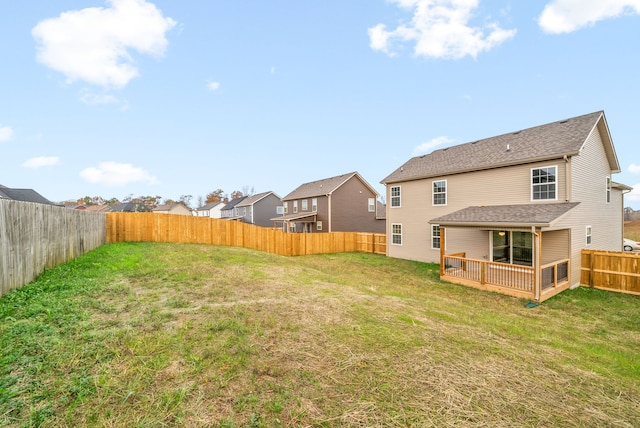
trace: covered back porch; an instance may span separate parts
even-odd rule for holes
[[[438,230],[440,242],[440,278],[451,282],[531,300],[541,302],[569,288],[571,283],[570,229],[553,229],[553,222],[576,205],[572,204],[531,205],[521,206],[472,207],[432,220],[432,228]]]

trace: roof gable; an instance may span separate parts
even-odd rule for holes
[[[279,199],[281,198],[273,192],[272,191],[268,191],[251,196],[248,197],[236,205],[238,207],[246,206],[250,206],[258,202],[263,199],[272,194],[278,198]]]
[[[12,188],[2,187],[2,190],[0,192],[0,197],[4,197],[10,199],[18,201],[39,203],[51,205],[55,205],[53,203],[41,195],[33,189],[16,189]]]
[[[306,183],[301,185],[282,199],[283,201],[329,195],[342,186],[346,182],[355,177],[361,181],[364,185],[370,189],[373,194],[377,196],[378,194],[359,174],[358,172],[352,172],[346,174]]]
[[[589,135],[598,127],[601,135],[612,171],[619,172],[619,166],[603,111],[592,113],[472,142],[437,150],[429,154],[412,158],[381,181],[385,184],[460,173],[547,160],[561,157],[578,155]]]

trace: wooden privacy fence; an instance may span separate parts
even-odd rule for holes
[[[59,265],[72,259],[105,243],[105,233],[106,221],[104,213],[92,213],[44,204],[0,199],[0,296],[33,280],[46,269]]]
[[[244,247],[287,256],[294,256],[327,253],[363,251],[386,254],[386,237],[382,234],[347,232],[315,233],[285,233],[279,230],[256,226],[236,221],[216,219],[204,217],[160,214],[156,213],[107,213],[106,239],[108,243],[131,241],[195,243]]]
[[[630,294],[640,295],[640,254],[636,253],[602,251],[594,250],[582,250],[581,257],[581,284],[587,286],[610,291],[615,291]]]

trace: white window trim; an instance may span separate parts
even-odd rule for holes
[[[294,201],[293,202],[293,213],[298,213],[298,201],[296,200]]]
[[[389,206],[392,208],[401,208],[402,205],[401,202],[402,193],[401,186],[392,186],[390,189],[390,202]],[[393,203],[394,196],[393,195],[393,190],[394,188],[398,188],[399,192],[399,195],[397,196],[399,203],[397,206],[394,206]]]
[[[307,211],[308,209],[308,199],[303,199],[301,202],[301,210],[303,211]]]
[[[288,202],[284,202],[283,207],[284,214],[287,214],[288,212]]]
[[[391,245],[402,246],[403,244],[403,235],[402,224],[400,223],[393,223],[392,222],[390,231],[391,237]],[[394,226],[400,226],[400,232],[399,234],[394,234],[393,230]],[[394,235],[399,235],[400,237],[400,243],[395,243],[393,239]]]
[[[587,246],[591,246],[592,242],[592,227],[591,225],[587,225],[585,229],[585,245]]]
[[[312,198],[312,212],[317,212],[317,198]]]
[[[323,227],[322,221],[317,221],[316,224],[317,231],[322,231]]]
[[[375,198],[368,198],[368,203],[367,201],[368,207],[368,212],[375,212],[376,203]],[[371,203],[369,202],[374,201]]]
[[[546,166],[540,166],[531,168],[529,176],[530,192],[530,197],[532,202],[557,201],[558,199],[559,188],[558,177],[558,165],[548,165]],[[555,193],[554,198],[544,199],[534,199],[534,186],[540,186],[540,184],[533,184],[533,170],[546,169],[548,168],[555,168]]]
[[[447,195],[448,187],[448,183],[446,179],[442,180],[433,180],[431,186],[432,193],[431,198],[432,206],[447,206],[448,200],[448,193]],[[434,190],[434,183],[438,183],[436,182],[444,182],[444,185],[445,191],[441,193],[436,193]],[[436,204],[434,199],[436,194],[444,194],[444,198],[445,200],[444,204]]]
[[[437,227],[438,227],[439,234],[438,237],[440,245],[441,246],[442,245],[441,234],[441,230],[439,225],[437,224],[432,224],[431,227],[431,249],[436,250],[440,250],[440,247],[434,247],[434,244],[433,246],[435,236],[434,233],[434,228]]]
[[[611,178],[612,177],[608,176],[606,178],[606,189],[605,200],[607,204],[610,204],[611,202]]]

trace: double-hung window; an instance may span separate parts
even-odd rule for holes
[[[375,198],[368,198],[368,212],[375,212]]]
[[[532,200],[557,200],[557,166],[550,166],[548,167],[534,168],[531,175],[532,193]]]
[[[440,225],[432,225],[431,230],[431,237],[432,249],[439,249],[441,245]]]
[[[606,203],[610,203],[611,201],[611,177],[607,176],[606,179]]]
[[[307,199],[303,199],[301,202],[301,210],[303,211],[307,211],[308,209],[308,201]]]
[[[288,202],[284,202],[283,206],[283,210],[284,214],[287,214],[288,212]]]
[[[390,188],[391,202],[391,207],[401,207],[401,190],[400,186],[394,186]]]
[[[298,201],[296,200],[294,201],[293,202],[293,213],[297,213],[298,211]]]
[[[318,203],[317,202],[317,198],[312,198],[312,203],[311,201],[312,207],[312,212],[317,212],[317,207]]]
[[[441,180],[439,181],[432,181],[432,205],[447,205],[447,180]]]
[[[392,224],[391,226],[392,244],[395,245],[402,245],[402,225],[400,224]]]
[[[591,245],[592,241],[592,226],[586,226],[586,245]]]

